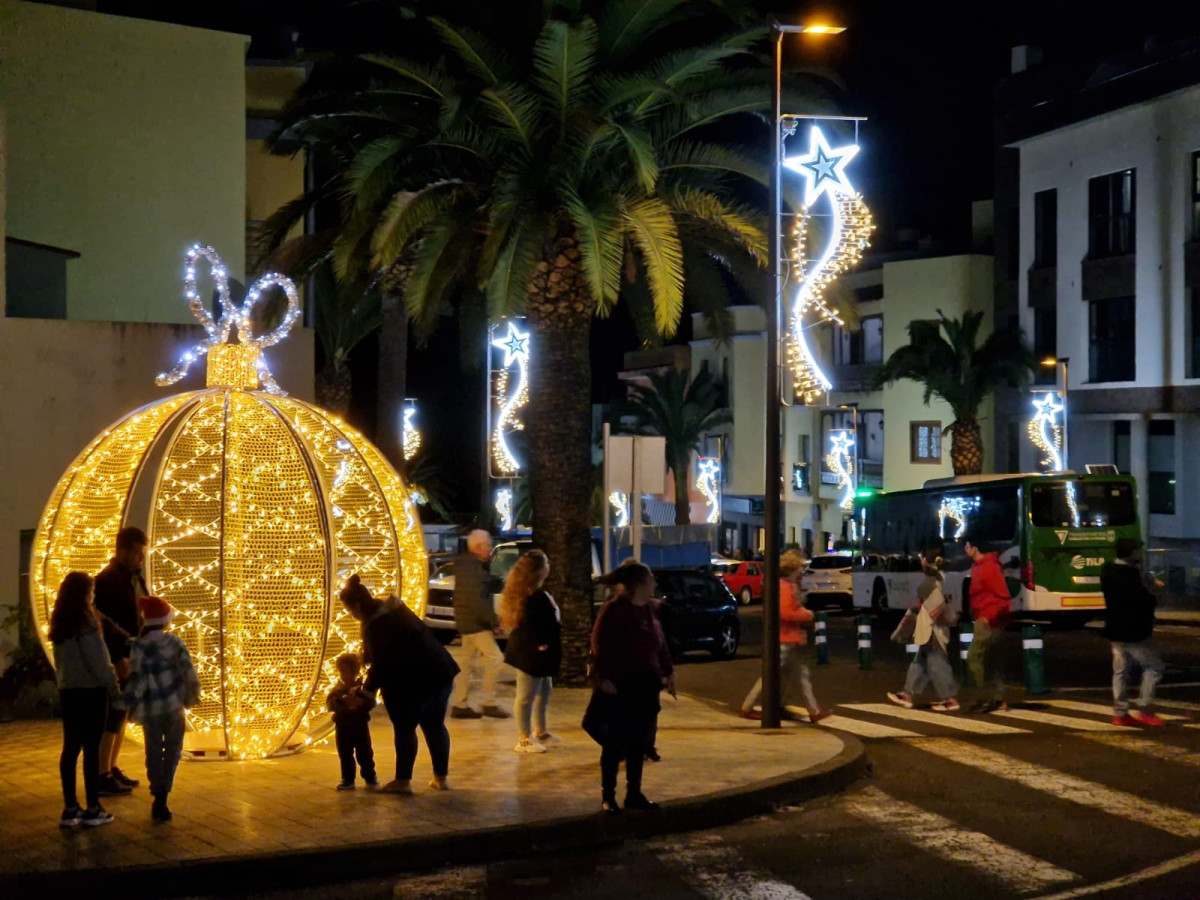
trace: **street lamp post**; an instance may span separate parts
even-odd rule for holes
[[[1064,470],[1070,470],[1068,438],[1069,440],[1068,389],[1068,373],[1069,357],[1048,357],[1040,361],[1043,368],[1057,368],[1061,366],[1062,377],[1061,386],[1062,424],[1062,457]]]
[[[769,243],[769,265],[771,276],[771,292],[766,318],[765,478],[764,493],[764,552],[762,683],[762,727],[779,728],[782,702],[780,672],[779,615],[779,567],[781,526],[780,478],[781,468],[780,423],[781,402],[779,349],[782,304],[781,241],[782,195],[782,99],[781,95],[782,41],[784,34],[835,34],[845,30],[841,27],[824,25],[786,25],[772,19],[770,24],[773,55],[771,172],[770,199],[772,228]]]

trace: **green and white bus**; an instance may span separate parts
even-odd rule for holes
[[[1112,559],[1118,538],[1140,538],[1135,481],[1130,476],[1056,473],[1050,474],[971,476],[928,481],[922,489],[858,496],[853,514],[862,561],[883,558],[883,563],[854,568],[853,579],[853,606],[883,612],[911,607],[922,576],[917,557],[930,548],[941,548],[946,563],[944,592],[954,608],[963,609],[963,588],[971,567],[963,548],[963,537],[973,534],[983,550],[997,552],[1012,594],[1014,612],[1028,612],[1082,624],[1104,606],[1099,582],[1100,566]]]

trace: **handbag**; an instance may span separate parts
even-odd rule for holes
[[[613,742],[617,735],[619,726],[618,699],[617,695],[604,692],[597,687],[592,694],[582,720],[582,728],[594,741],[602,747]]]
[[[917,616],[912,610],[908,610],[890,637],[891,642],[902,644],[907,644],[913,636],[917,620]]]

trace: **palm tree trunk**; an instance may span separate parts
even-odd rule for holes
[[[400,469],[404,463],[401,426],[406,386],[407,350],[409,322],[402,295],[397,291],[389,291],[382,296],[379,341],[379,354],[377,388],[376,444],[395,468]]]
[[[984,448],[979,424],[975,419],[957,420],[950,426],[952,435],[951,459],[954,475],[978,475],[982,473],[984,454]]]
[[[690,525],[689,465],[690,454],[682,459],[675,460],[672,465],[672,470],[674,478],[675,508],[675,525]]]
[[[559,604],[562,618],[563,652],[562,680],[567,684],[584,683],[592,620],[591,541],[588,513],[592,488],[589,336],[594,307],[579,269],[579,253],[573,236],[560,237],[539,267],[529,288],[528,311],[531,335],[529,381],[530,400],[526,424],[534,544],[545,551],[552,563],[546,587]]]
[[[315,392],[317,405],[343,418],[346,416],[350,403],[352,387],[349,367],[343,364],[339,365],[332,359],[327,359],[315,378]]]

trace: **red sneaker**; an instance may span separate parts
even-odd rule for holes
[[[756,709],[742,709],[738,712],[740,717],[753,720],[761,720],[762,716],[760,711]]]
[[[809,710],[809,724],[815,724],[833,715],[833,711],[828,709]]]
[[[1152,713],[1144,710],[1135,710],[1130,713],[1136,724],[1145,727],[1160,727],[1164,726],[1163,720]]]
[[[1112,724],[1116,726],[1129,727],[1138,727],[1139,722],[1127,713],[1119,716],[1115,715],[1112,720]]]

